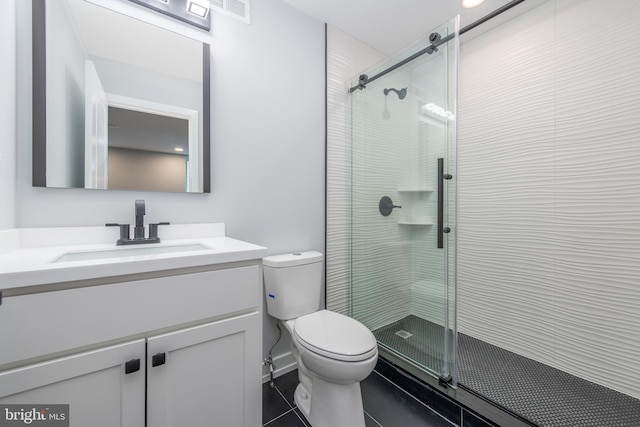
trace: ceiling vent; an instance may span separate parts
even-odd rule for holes
[[[212,10],[234,18],[246,23],[246,24],[250,24],[250,0],[210,0]]]

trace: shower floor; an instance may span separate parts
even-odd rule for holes
[[[640,427],[640,400],[636,399],[503,349],[463,334],[458,334],[459,383],[501,406],[543,427]],[[439,370],[443,360],[442,347],[444,329],[440,326],[416,316],[411,315],[396,322],[372,331],[381,344],[398,352],[426,367],[434,367]],[[407,333],[412,335],[403,338]]]

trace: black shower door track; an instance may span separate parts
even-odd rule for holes
[[[369,77],[363,74],[360,77],[359,83],[349,89],[349,94],[356,90],[366,88],[367,84],[397,69],[419,57],[425,54],[431,54],[436,51],[438,46],[446,43],[454,38],[456,34],[449,34],[449,35],[434,42],[427,47],[404,59],[373,76]],[[508,3],[479,19],[463,28],[459,31],[459,35],[462,35],[467,32],[486,22],[526,0],[513,0]]]

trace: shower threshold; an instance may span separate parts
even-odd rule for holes
[[[603,427],[640,427],[640,400],[631,397],[487,343],[464,334],[458,334],[458,386],[467,389],[512,413],[542,427],[594,426]],[[427,320],[411,315],[373,331],[379,343],[393,352],[413,361],[415,365],[429,367],[440,367],[443,360],[442,347],[444,328]],[[398,330],[412,335],[406,338],[397,335]]]

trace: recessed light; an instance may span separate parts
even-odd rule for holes
[[[184,149],[180,147],[176,147],[175,146],[174,151],[179,152],[183,152],[184,150]]]
[[[204,18],[206,17],[209,10],[209,0],[189,0],[187,6],[188,12],[199,17]]]
[[[483,3],[486,0],[462,0],[462,7],[467,8],[472,8],[477,6]]]

